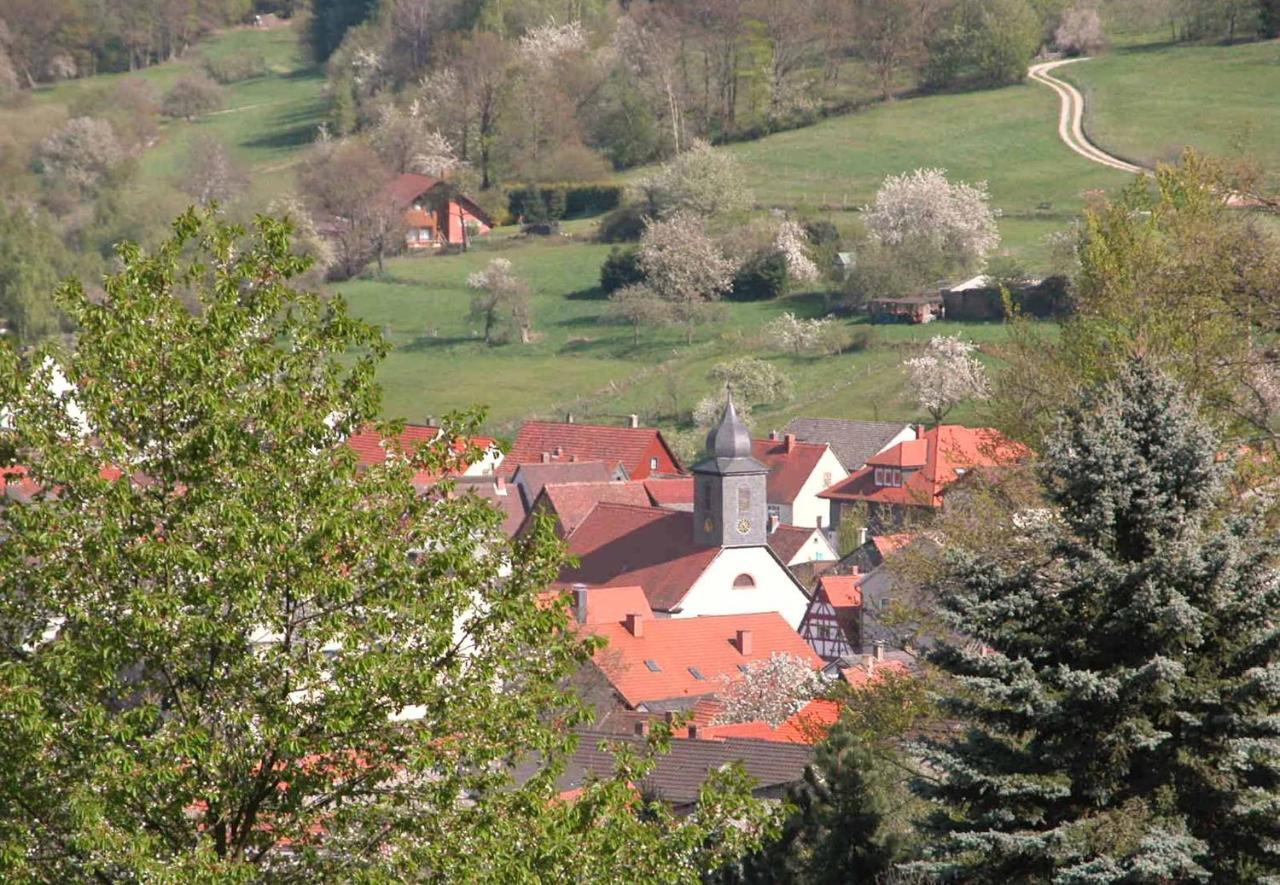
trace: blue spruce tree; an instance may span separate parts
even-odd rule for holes
[[[974,640],[966,645],[941,643],[930,657],[956,684],[946,708],[966,729],[954,738],[926,743],[921,749],[937,779],[919,785],[939,805],[927,823],[930,860],[916,869],[953,882],[1256,882],[1280,875],[1280,581],[1274,568],[1276,545],[1242,501],[1229,499],[1217,437],[1197,416],[1196,405],[1171,382],[1144,364],[1135,364],[1073,411],[1047,446],[1040,472],[1050,510],[1023,515],[1029,531],[1041,534],[1043,555],[1012,568],[980,554],[956,554],[939,600],[952,627]]]

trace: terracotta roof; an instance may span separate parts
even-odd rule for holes
[[[802,744],[745,739],[709,740],[677,738],[671,741],[669,750],[656,756],[654,766],[637,785],[643,792],[655,795],[671,805],[686,806],[697,802],[701,788],[709,775],[734,762],[739,762],[753,781],[755,792],[775,794],[801,778],[812,757],[812,747]],[[556,782],[560,795],[572,795],[593,778],[611,778],[615,773],[617,765],[612,747],[627,745],[634,752],[643,752],[645,738],[589,731],[579,733],[578,745]],[[541,770],[542,762],[534,757],[518,765],[513,775],[517,782],[524,782]]]
[[[784,563],[789,563],[810,541],[817,529],[781,524],[767,536],[768,544]]]
[[[674,698],[693,698],[722,690],[725,679],[740,679],[743,667],[757,661],[766,661],[775,653],[788,653],[808,661],[818,671],[824,663],[776,611],[760,613],[676,618],[641,619],[639,636],[631,634],[625,623],[613,622],[589,625],[583,628],[608,640],[608,645],[596,652],[593,660],[628,706]],[[740,652],[735,641],[739,630],[750,630],[751,642],[747,655]]]
[[[578,461],[601,460],[611,465],[621,464],[628,474],[635,477],[647,470],[647,454],[656,439],[674,461],[678,465],[658,430],[654,428],[638,428],[572,423],[530,421],[521,426],[506,460],[519,464],[540,462],[545,452],[555,461],[568,460],[575,457]]]
[[[547,483],[598,482],[608,481],[613,478],[612,467],[602,460],[588,461],[518,464],[513,469],[512,479],[520,484],[526,496],[525,505],[530,508]],[[508,464],[505,457],[503,464]]]
[[[927,462],[929,447],[929,442],[925,437],[900,443],[885,451],[878,453],[867,460],[867,466],[897,467],[906,468],[919,468],[925,466]]]
[[[841,706],[838,702],[825,699],[814,699],[776,727],[761,721],[699,727],[697,733],[699,739],[747,738],[786,743],[813,745],[822,739],[839,718]]]
[[[424,193],[440,183],[439,179],[429,176],[412,173],[403,173],[387,185],[387,195],[399,205],[409,205]]]
[[[504,514],[502,530],[508,537],[513,537],[524,521],[527,513],[519,491],[516,487],[499,477],[458,477],[455,491],[461,494],[473,494],[489,502]]]
[[[580,582],[593,586],[639,585],[644,587],[651,606],[655,610],[670,611],[678,606],[691,586],[721,552],[720,548],[697,545],[693,539],[692,512],[617,504],[602,503],[597,505],[567,538],[568,553],[579,559],[579,565],[562,568],[560,584]]]
[[[669,507],[678,506],[692,506],[694,502],[694,485],[692,477],[648,477],[642,481],[653,505]]]
[[[901,676],[908,676],[911,672],[906,663],[896,660],[887,660],[875,664],[873,669],[868,670],[865,664],[840,669],[841,677],[850,685],[854,687],[862,687],[873,683],[883,678],[886,672]]]
[[[588,588],[586,598],[586,618],[583,623],[589,625],[621,623],[628,614],[639,614],[643,616],[653,617],[643,590],[640,586],[618,586],[614,587]]]
[[[789,503],[795,500],[804,484],[810,477],[828,448],[825,443],[799,442],[792,434],[790,445],[785,437],[778,439],[752,439],[752,456],[770,469],[767,481],[767,500],[772,503]]]
[[[605,481],[597,482],[547,483],[530,510],[534,512],[544,509],[555,514],[564,533],[569,534],[577,528],[598,503],[624,504],[643,507],[650,506],[649,496],[642,483],[629,481]]]
[[[795,434],[800,441],[828,444],[847,471],[854,471],[864,466],[868,459],[885,447],[896,436],[910,427],[906,423],[852,421],[839,419],[813,418],[798,418],[788,424],[783,432]]]
[[[912,533],[897,533],[886,535],[879,535],[872,538],[872,542],[882,560],[899,550],[909,545],[916,536]]]
[[[834,608],[857,608],[862,606],[861,576],[846,576],[826,575],[819,580],[815,596],[815,600],[829,603]]]
[[[991,428],[968,428],[958,425],[941,425],[927,431],[921,439],[902,443],[882,455],[889,463],[897,457],[904,466],[916,462],[919,443],[926,443],[927,454],[920,468],[904,472],[901,486],[877,486],[874,481],[874,466],[869,464],[820,494],[822,498],[847,501],[866,501],[907,506],[940,507],[943,490],[970,469],[1014,463],[1027,457],[1030,451]],[[896,453],[896,449],[905,449],[905,453]]]
[[[406,424],[393,443],[383,437],[372,427],[365,427],[348,437],[346,444],[356,453],[358,465],[365,468],[386,463],[388,448],[397,448],[408,455],[436,439],[441,432],[440,428],[427,425]],[[487,437],[476,437],[470,441],[459,438],[453,441],[452,450],[456,453],[463,453],[470,443],[484,449],[494,448],[497,442]],[[426,470],[418,470],[412,480],[414,484],[432,483],[439,478],[439,474]],[[463,473],[468,465],[460,460],[450,472]]]

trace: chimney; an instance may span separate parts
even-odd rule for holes
[[[873,659],[877,662],[883,662],[885,651],[885,645],[884,641],[880,640],[873,643]]]
[[[921,424],[916,426],[915,430],[917,439],[923,439],[927,431],[926,425]]]
[[[770,513],[768,516],[768,531],[770,535],[776,532],[780,524],[780,516],[776,513]]]
[[[578,461],[578,457],[576,453],[570,455],[569,460],[570,462],[575,463]]]
[[[559,458],[563,456],[563,447],[559,445],[554,447],[553,453],[556,458]]]
[[[579,623],[586,623],[588,612],[588,587],[584,584],[580,583],[576,583],[572,585],[574,612],[575,619]]]
[[[574,423],[574,415],[571,413],[566,413],[565,423],[572,424]]]
[[[740,653],[745,656],[750,655],[753,647],[752,636],[752,631],[749,629],[740,629],[736,631],[736,645]]]
[[[495,476],[494,483],[494,490],[496,495],[501,496],[507,496],[507,490],[505,478],[501,476]]]
[[[858,529],[858,546],[862,546],[866,544],[868,539],[868,531],[866,527],[862,527]]]
[[[769,433],[769,438],[771,441],[775,441],[779,439],[779,434],[776,429],[772,429]]]
[[[869,676],[870,675],[875,675],[876,659],[873,653],[872,655],[863,655],[863,665]]]
[[[541,463],[550,463],[551,459],[551,453],[545,451],[541,453]]]
[[[860,569],[858,565],[854,565],[850,567],[850,576],[858,576],[860,573]]]
[[[694,740],[698,739],[698,726],[694,723],[689,723],[687,727],[687,735],[689,739]]]
[[[796,436],[792,433],[788,433],[783,436],[784,442],[784,452],[789,454],[794,450],[796,442]]]
[[[636,721],[634,724],[634,733],[638,736],[648,736],[650,731],[650,722],[646,719],[644,720]]]
[[[643,638],[643,615],[639,613],[630,613],[626,615],[624,623],[625,629],[632,635],[637,638]]]
[[[633,429],[638,429],[640,425],[639,420],[638,414],[633,413],[629,415],[629,427]]]

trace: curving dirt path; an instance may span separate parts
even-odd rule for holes
[[[1073,151],[1089,160],[1120,171],[1131,173],[1150,174],[1150,169],[1133,164],[1107,153],[1088,140],[1083,131],[1084,98],[1081,93],[1071,84],[1052,76],[1049,72],[1064,65],[1086,60],[1088,57],[1082,57],[1044,62],[1031,66],[1028,71],[1029,77],[1053,90],[1061,98],[1061,108],[1059,118],[1059,135],[1063,142]]]

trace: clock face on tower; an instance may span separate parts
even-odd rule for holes
[[[703,528],[705,533],[710,533],[714,531],[715,525],[714,520],[708,517],[704,522]]]
[[[747,534],[751,529],[751,524],[749,520],[745,519],[741,519],[737,524],[737,531],[741,534]]]

